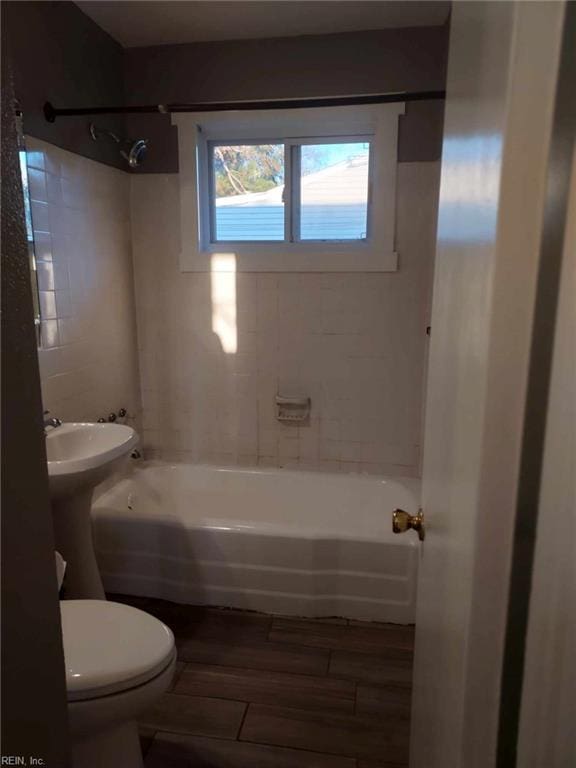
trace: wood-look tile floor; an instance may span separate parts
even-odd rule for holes
[[[178,660],[173,685],[155,708],[141,716],[141,736],[146,768],[398,768],[407,767],[413,646],[413,627],[332,619],[314,620],[275,617],[256,613],[188,606],[143,598],[109,595],[109,599],[130,603],[154,615],[171,627],[176,637]]]

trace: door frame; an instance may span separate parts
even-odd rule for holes
[[[9,41],[5,39],[6,24],[2,23],[2,145],[1,149],[2,183],[1,261],[2,266],[2,644],[2,755],[8,759],[41,759],[46,766],[67,766],[69,762],[69,743],[66,682],[48,481],[37,348],[17,139],[16,108],[9,54]]]
[[[573,169],[576,125],[576,2],[566,4],[549,155],[533,327],[532,335],[515,521],[501,685],[497,757],[497,768],[510,768],[517,764],[517,756],[533,577],[534,558],[537,541],[546,435],[550,405],[550,391],[557,325],[557,317]],[[534,722],[533,727],[538,729],[539,723]]]

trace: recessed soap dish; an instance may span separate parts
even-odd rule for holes
[[[276,397],[276,417],[278,421],[289,423],[300,423],[305,422],[310,418],[311,404],[311,398],[303,398],[285,397],[278,395]]]

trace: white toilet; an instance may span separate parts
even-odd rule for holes
[[[69,600],[60,602],[61,610],[73,768],[142,768],[143,764],[136,721],[138,715],[155,704],[171,683],[175,667],[176,653],[172,631],[156,618],[131,606],[100,600]]]

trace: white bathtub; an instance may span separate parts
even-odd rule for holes
[[[414,514],[418,510],[418,480],[263,469],[226,468],[153,462],[141,464],[130,478],[116,484],[95,502],[93,509],[96,551],[106,590],[168,599],[177,602],[217,605],[291,615],[314,617],[334,616],[402,623],[414,622],[418,543],[413,535],[394,536],[391,529],[391,513],[398,506]]]

